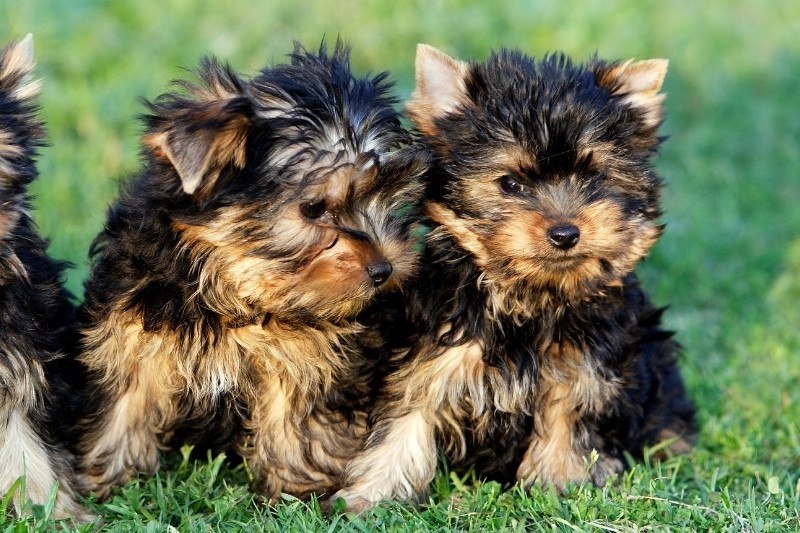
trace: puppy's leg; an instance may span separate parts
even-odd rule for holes
[[[35,430],[34,425],[23,409],[0,401],[0,420],[4,421],[0,425],[0,466],[0,492],[5,492],[16,480],[19,476],[25,475],[25,490],[24,497],[37,504],[43,505],[47,501],[52,490],[56,483],[60,484],[56,498],[54,512],[56,517],[63,518],[71,515],[77,519],[84,521],[91,518],[88,512],[74,500],[66,483],[66,460],[60,461],[61,457],[55,457],[56,452],[45,445]],[[19,516],[23,504],[22,495],[19,491],[12,499],[15,510]]]
[[[359,512],[385,499],[412,500],[425,491],[435,476],[437,454],[434,425],[425,409],[416,408],[381,420],[375,427],[366,446],[365,452],[349,464],[344,488],[333,495],[331,501],[341,497],[347,502],[347,510]]]
[[[254,489],[275,503],[284,492],[303,499],[311,493],[328,490],[336,486],[344,470],[347,460],[359,446],[360,438],[347,434],[347,421],[318,419],[315,405],[310,405],[312,401],[321,401],[317,394],[309,395],[291,386],[292,379],[281,380],[279,376],[273,375],[264,377],[250,406],[250,418],[246,425],[251,437],[250,446],[243,450],[255,473]],[[366,432],[366,421],[362,420],[358,424],[362,437]]]
[[[412,500],[424,493],[433,479],[438,455],[436,435],[446,435],[448,454],[458,460],[465,454],[462,420],[487,412],[486,402],[490,400],[484,392],[485,366],[482,359],[483,349],[479,343],[466,343],[443,350],[440,354],[419,357],[416,362],[403,365],[399,371],[388,379],[383,404],[375,408],[376,423],[363,453],[348,466],[344,488],[333,496],[332,500],[341,497],[346,500],[348,510],[359,511],[384,499]]]
[[[129,387],[120,393],[109,391],[108,403],[88,422],[91,426],[82,438],[83,455],[81,459],[81,471],[78,477],[81,492],[87,493],[94,491],[100,500],[108,497],[113,486],[122,485],[138,472],[151,474],[157,470],[159,462],[159,446],[158,435],[164,431],[170,422],[169,396],[155,381],[159,371],[143,361],[136,372],[130,376]]]
[[[646,402],[637,406],[637,411],[642,410],[643,423],[637,425],[638,431],[626,438],[625,446],[637,455],[642,453],[644,445],[659,446],[654,456],[663,460],[670,455],[687,453],[694,447],[696,439],[695,411],[693,405],[688,399],[676,358],[678,347],[673,341],[645,343],[642,347],[640,368],[647,369],[637,373],[633,385],[628,387],[636,392],[631,395],[637,398],[647,398]],[[635,400],[630,400],[630,404],[635,404]]]
[[[558,490],[563,490],[568,482],[579,484],[586,480],[603,487],[607,476],[622,471],[623,465],[618,459],[606,455],[598,450],[597,460],[590,464],[593,449],[591,436],[588,430],[582,427],[579,418],[584,405],[576,402],[584,398],[570,384],[558,383],[551,386],[541,399],[534,422],[534,430],[531,442],[518,468],[516,478],[529,486],[538,480],[544,485],[552,485]]]

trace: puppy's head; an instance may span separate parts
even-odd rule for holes
[[[38,175],[34,162],[36,150],[42,144],[45,133],[42,123],[36,116],[36,107],[31,100],[38,94],[39,81],[32,79],[33,62],[33,37],[29,34],[19,42],[12,42],[0,51],[0,239],[4,239],[16,226],[20,218],[28,208],[26,196],[27,185]]]
[[[419,177],[428,164],[424,152],[409,146],[410,136],[400,125],[386,74],[359,79],[350,72],[347,49],[339,43],[330,55],[323,46],[316,55],[297,47],[290,63],[269,68],[247,81],[213,60],[204,60],[199,69],[200,84],[181,83],[185,93],[164,95],[150,105],[144,148],[150,167],[140,185],[166,218],[177,239],[173,246],[190,260],[205,306],[222,314],[278,314],[338,320],[355,315],[378,291],[396,288],[415,270],[420,236],[416,213],[421,192]]]
[[[429,214],[473,256],[492,284],[520,289],[552,289],[566,296],[584,296],[587,290],[619,282],[648,251],[662,230],[658,222],[660,180],[650,164],[660,141],[657,130],[661,120],[663,94],[658,93],[667,69],[667,60],[609,63],[596,59],[578,66],[562,55],[552,55],[538,61],[517,52],[502,50],[483,63],[467,63],[455,60],[431,47],[420,44],[417,55],[417,87],[408,106],[409,116],[434,148],[438,160],[430,188]]]

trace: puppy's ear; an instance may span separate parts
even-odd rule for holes
[[[34,159],[37,148],[43,145],[46,134],[44,126],[37,114],[38,107],[33,100],[39,92],[40,81],[33,77],[34,60],[33,39],[32,34],[27,34],[21,41],[12,42],[0,50],[0,96],[3,104],[2,115],[0,122],[0,205],[3,213],[0,217],[0,237],[4,236],[12,228],[25,209],[23,203],[25,193],[24,189],[38,174]]]
[[[246,141],[251,125],[251,113],[249,101],[243,97],[199,103],[180,112],[164,123],[165,128],[145,135],[143,141],[146,146],[150,148],[155,156],[164,158],[173,166],[180,178],[183,190],[187,194],[194,194],[202,185],[214,183],[223,169],[230,164],[242,169],[245,165]]]
[[[661,119],[663,112],[662,105],[665,95],[659,92],[667,72],[668,60],[664,59],[653,59],[635,62],[631,60],[608,69],[602,70],[597,73],[597,80],[599,85],[610,89],[615,94],[621,95],[623,102],[640,111],[647,126],[656,126]]]
[[[40,84],[39,80],[32,79],[32,71],[35,64],[34,60],[33,37],[29,32],[21,41],[12,43],[5,47],[0,53],[0,89],[9,93],[15,100],[22,101],[32,98],[38,94]]]
[[[254,112],[244,83],[229,66],[220,64],[214,58],[204,58],[197,73],[201,85],[182,81],[175,83],[189,92],[189,96],[173,93],[164,94],[153,103],[147,104],[152,114],[144,117],[149,132],[143,136],[143,143],[155,157],[165,160],[173,167],[179,176],[184,193],[191,195],[200,189],[212,187],[223,169],[230,164],[242,169],[245,165],[247,137],[252,127]]]
[[[416,87],[407,106],[408,114],[419,130],[427,134],[434,135],[437,131],[434,121],[448,113],[454,112],[467,101],[465,81],[468,70],[468,64],[454,59],[435,48],[424,44],[418,44],[415,63],[416,73]]]

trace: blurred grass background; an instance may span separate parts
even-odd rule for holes
[[[68,285],[79,296],[87,270],[86,253],[116,192],[116,180],[137,168],[139,97],[154,98],[208,53],[221,57],[245,75],[284,59],[295,39],[314,49],[324,36],[331,42],[340,35],[351,43],[355,72],[390,70],[397,81],[397,95],[403,100],[412,92],[415,44],[423,41],[459,58],[485,58],[493,47],[513,46],[535,55],[560,49],[581,60],[595,53],[610,59],[668,57],[666,134],[670,136],[657,163],[667,183],[664,193],[666,232],[639,271],[658,304],[671,304],[666,319],[685,348],[683,371],[698,406],[702,430],[697,450],[688,457],[677,482],[663,497],[723,511],[720,530],[798,530],[800,493],[800,127],[800,3],[788,0],[644,0],[459,2],[454,0],[401,1],[310,0],[291,2],[239,0],[216,2],[202,0],[72,1],[8,0],[0,4],[0,37],[5,41],[34,32],[39,77],[43,77],[42,113],[48,124],[52,146],[41,152],[35,216],[44,234],[52,238],[52,254],[75,263]],[[653,485],[659,472],[645,469],[639,490]]]

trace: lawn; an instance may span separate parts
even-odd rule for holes
[[[284,58],[295,38],[311,48],[340,34],[352,44],[355,71],[391,70],[401,99],[412,92],[415,43],[424,41],[460,58],[485,58],[490,50],[507,44],[535,55],[561,49],[581,60],[595,53],[608,58],[668,57],[666,141],[657,165],[667,183],[663,199],[667,231],[638,271],[657,303],[670,306],[665,318],[684,347],[682,366],[689,390],[698,407],[701,429],[698,445],[692,453],[667,460],[635,463],[609,487],[575,486],[562,497],[536,487],[529,491],[477,480],[468,472],[439,471],[431,500],[419,508],[391,503],[357,516],[322,517],[315,503],[288,500],[272,509],[261,506],[249,490],[247,469],[201,451],[169,453],[158,476],[130,482],[105,503],[86,502],[104,520],[103,531],[397,531],[416,530],[501,531],[800,531],[800,79],[800,3],[787,0],[679,0],[671,1],[608,0],[577,3],[552,1],[458,2],[453,0],[399,1],[284,2],[161,0],[114,1],[88,0],[57,1],[19,0],[0,3],[0,40],[34,33],[39,76],[44,80],[41,102],[52,145],[42,151],[34,214],[56,257],[73,262],[68,285],[79,298],[87,271],[87,251],[116,192],[116,180],[137,168],[140,97],[153,98],[210,52],[247,75]],[[21,521],[8,515],[0,498],[0,531],[42,531],[55,525],[45,505]]]

